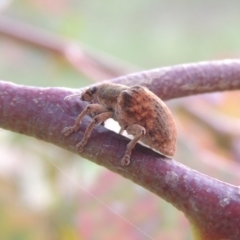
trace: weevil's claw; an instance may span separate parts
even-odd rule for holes
[[[68,136],[74,131],[73,128],[74,127],[65,127],[61,132],[64,136]]]
[[[130,155],[129,154],[125,154],[121,160],[121,166],[128,165],[130,164]]]
[[[78,131],[79,127],[77,126],[73,126],[71,127],[65,127],[61,132],[64,136],[68,136],[72,133]]]
[[[82,152],[84,148],[84,146],[88,143],[86,142],[88,141],[83,139],[82,141],[77,144],[75,148],[78,152]]]

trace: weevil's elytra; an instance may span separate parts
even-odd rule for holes
[[[94,125],[103,122],[108,118],[112,118],[118,122],[121,128],[120,135],[124,130],[135,137],[128,143],[126,151],[121,161],[122,166],[130,164],[131,151],[139,140],[145,144],[167,156],[173,156],[176,149],[176,142],[177,134],[175,124],[172,115],[170,111],[163,101],[145,87],[139,86],[128,87],[123,85],[110,83],[104,83],[97,86],[91,87],[81,94],[81,100],[90,102],[94,99],[95,104],[88,105],[80,114],[76,120],[75,124],[71,127],[67,127],[61,132],[66,136],[78,130],[82,119],[86,114],[94,116],[93,120],[88,127],[81,142],[77,144],[76,148],[80,151],[83,151],[84,147],[87,143]]]

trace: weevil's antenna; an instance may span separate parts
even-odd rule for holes
[[[64,98],[64,101],[66,101],[66,100],[76,96],[81,96],[82,94],[82,92],[78,93],[69,95]]]

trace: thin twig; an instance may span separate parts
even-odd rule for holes
[[[16,40],[42,48],[46,50],[62,56],[73,66],[82,73],[89,77],[91,79],[99,81],[105,79],[109,79],[132,72],[134,70],[136,71],[138,68],[130,64],[99,51],[98,51],[83,44],[77,43],[71,40],[62,37],[26,23],[22,23],[18,21],[2,16],[0,18],[0,34],[5,36],[10,37]]]
[[[209,106],[205,106],[205,108],[199,107],[196,108],[197,104],[197,101],[193,100],[191,100],[191,105],[187,100],[183,100],[185,101],[182,101],[182,106],[186,112],[196,118],[203,123],[215,131],[215,133],[230,137],[239,137],[240,135],[240,123],[238,119],[231,117],[225,115],[221,113],[216,111],[216,110]]]

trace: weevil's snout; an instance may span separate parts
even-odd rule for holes
[[[81,93],[76,93],[78,94],[72,94],[65,97],[64,100],[65,101],[74,97],[79,96],[81,96]],[[80,98],[81,98],[82,97],[80,97]]]

